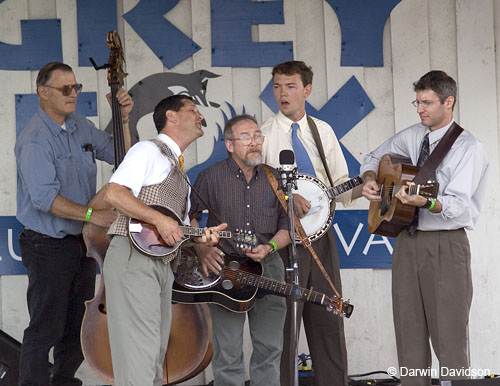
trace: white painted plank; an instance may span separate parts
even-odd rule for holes
[[[500,329],[500,323],[496,317],[500,311],[500,301],[496,293],[491,293],[492,287],[500,275],[497,257],[491,251],[496,251],[500,248],[498,219],[500,214],[500,206],[495,193],[499,189],[498,176],[498,105],[496,84],[497,65],[495,61],[495,25],[493,4],[492,0],[456,0],[457,29],[458,79],[460,106],[460,125],[469,130],[483,142],[490,164],[489,188],[484,203],[482,216],[475,231],[468,234],[471,240],[474,295],[471,313],[470,328],[471,364],[478,368],[495,368],[498,364],[498,355],[491,355],[497,352],[498,345],[495,339],[491,339],[491,332]],[[482,312],[487,309],[487,313]]]
[[[359,135],[351,140],[358,140],[358,145],[359,152],[355,153],[361,163],[362,161],[362,156],[376,148],[381,143],[390,137],[395,133],[394,107],[395,101],[392,69],[391,20],[389,19],[385,25],[383,39],[383,49],[384,67],[373,67],[364,69],[364,86],[367,93],[375,106],[375,108],[365,119],[367,127],[366,132],[357,132]]]
[[[233,86],[233,70],[228,67],[212,67],[211,44],[211,13],[210,2],[203,0],[192,0],[192,19],[193,30],[192,39],[202,48],[193,57],[194,71],[202,70],[206,70],[221,76],[214,78],[208,79],[207,91],[206,95],[209,102],[217,103],[221,107],[207,107],[199,106],[200,111],[204,116],[208,126],[204,128],[205,133],[204,136],[191,145],[189,149],[192,152],[185,162],[188,169],[197,164],[206,161],[212,153],[214,139],[218,139],[218,134],[217,123],[223,130],[224,124],[222,110],[230,117],[231,115],[227,106],[226,102],[234,105]],[[237,111],[242,111],[240,106]]]
[[[260,41],[293,41],[294,58],[292,59],[303,60],[297,57],[296,29],[296,17],[297,7],[300,6],[300,0],[288,0],[283,2],[284,24],[280,25],[258,25]],[[262,92],[272,78],[272,67],[260,67],[260,88]],[[261,102],[261,122],[264,122],[268,118],[274,114],[267,106],[265,103]]]
[[[433,1],[428,2],[429,28],[429,46],[430,68],[433,70],[440,70],[444,71],[456,80],[458,76],[457,63],[457,48],[456,17],[455,0],[444,0],[439,2]],[[455,107],[454,116],[457,121],[459,121],[459,100],[457,100]]]
[[[313,83],[313,90],[307,101],[317,109],[321,108],[326,102],[328,98],[325,50],[325,36],[324,5],[322,0],[314,0],[312,1],[301,1],[297,3],[296,10],[296,19],[295,23],[296,33],[296,51],[295,53],[297,60],[303,60],[307,65],[311,66],[314,74]]]
[[[396,131],[399,131],[418,121],[418,117],[415,109],[410,102],[416,98],[411,84],[429,70],[429,41],[427,0],[401,1],[394,9],[391,14],[392,61],[393,67],[394,109]]]
[[[13,44],[18,45],[22,43],[21,28],[20,20],[28,18],[28,5],[27,0],[7,0],[0,4],[0,42],[8,44]]]
[[[56,17],[57,12],[56,11],[56,0],[28,0],[28,8],[29,12],[28,19],[48,19]],[[73,2],[73,0],[68,2]]]

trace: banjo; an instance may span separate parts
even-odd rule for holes
[[[306,174],[298,174],[297,179],[297,189],[293,194],[299,194],[312,203],[308,213],[299,220],[310,241],[312,242],[322,237],[328,230],[331,226],[333,219],[333,215],[330,210],[330,205],[333,199],[337,196],[352,189],[357,186],[363,183],[362,177],[358,176],[345,182],[331,188],[327,188],[325,184],[317,178]],[[300,239],[296,239],[299,244]]]

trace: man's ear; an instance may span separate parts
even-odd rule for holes
[[[445,103],[444,103],[446,107],[452,109],[454,101],[455,101],[455,98],[452,96],[448,96],[445,101]]]
[[[39,86],[37,89],[37,91],[38,95],[41,100],[48,100],[48,89],[47,87]]]
[[[312,84],[309,84],[304,87],[304,94],[305,98],[308,98],[312,91]]]
[[[229,153],[233,153],[234,152],[233,141],[229,140],[226,139],[225,141],[225,145],[227,150]]]
[[[177,122],[177,115],[175,111],[171,110],[167,110],[165,114],[166,114],[167,122],[169,121],[172,122]]]

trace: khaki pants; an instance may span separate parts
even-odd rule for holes
[[[164,264],[161,259],[153,259],[138,252],[131,246],[128,238],[121,236],[114,236],[107,251],[103,269],[105,281],[108,324],[115,382],[115,386],[162,386],[163,364],[167,348],[170,331],[171,319],[171,304],[173,275],[170,264]]]

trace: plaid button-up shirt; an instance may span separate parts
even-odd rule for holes
[[[289,229],[287,216],[273,190],[261,165],[257,166],[253,177],[248,184],[243,173],[233,159],[230,157],[213,165],[202,171],[197,178],[194,187],[206,202],[222,221],[228,223],[228,230],[235,232],[250,232],[257,235],[258,244],[266,243],[281,229]],[[196,193],[191,192],[191,214],[200,220],[202,210],[207,209]],[[225,253],[243,255],[233,240],[227,240],[220,244]],[[209,214],[207,226],[216,226],[218,222],[213,215]],[[272,169],[277,177],[277,172]]]

